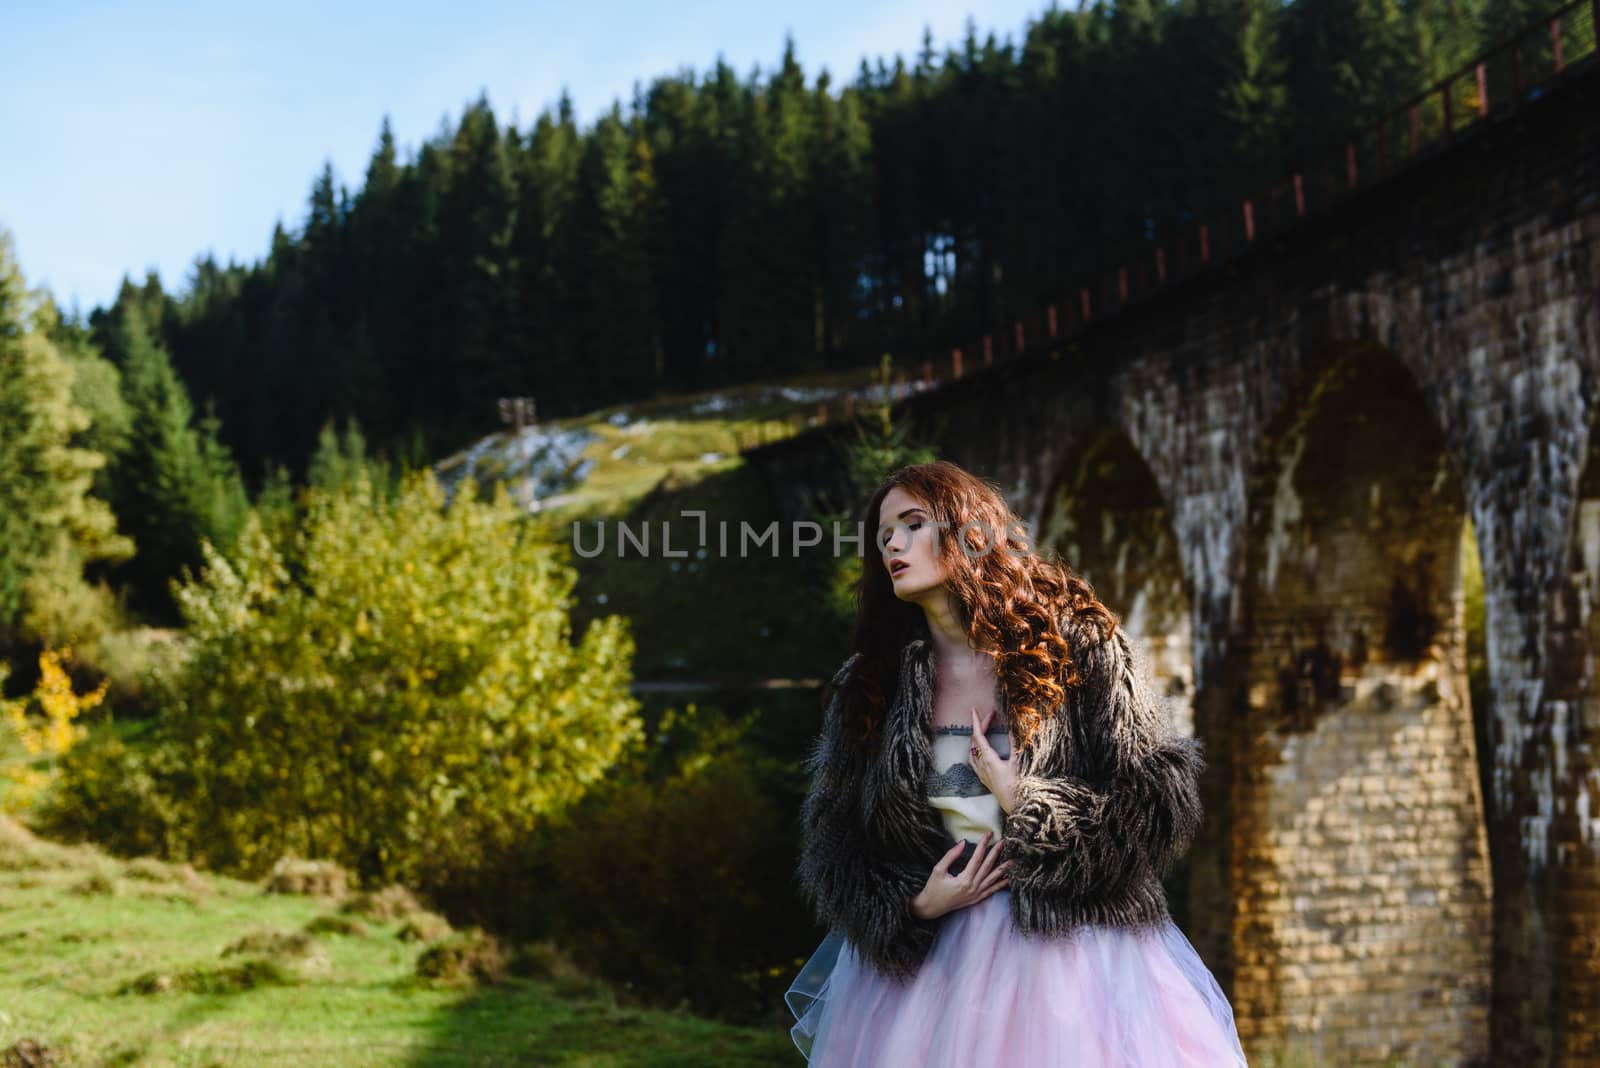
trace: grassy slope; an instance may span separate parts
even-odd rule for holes
[[[593,436],[575,455],[582,473],[568,472],[565,477],[542,462],[543,473],[566,485],[558,492],[545,495],[545,509],[560,521],[620,514],[666,479],[679,485],[738,467],[740,450],[793,435],[803,419],[814,415],[818,400],[855,392],[865,405],[875,373],[869,368],[823,373],[615,405],[576,416],[542,423],[539,429],[556,436],[569,433]],[[478,453],[475,470],[480,483],[521,472],[511,431],[501,431],[486,437],[435,465],[444,483],[452,485],[464,470],[467,453]]]
[[[446,986],[415,979],[413,966],[424,945],[395,937],[403,921],[364,919],[366,934],[315,934],[310,954],[255,955],[278,963],[287,983],[241,981],[239,988],[207,992],[121,992],[140,977],[210,974],[226,989],[228,972],[251,954],[222,955],[232,942],[252,933],[297,932],[316,917],[339,913],[331,898],[265,893],[262,886],[145,860],[121,861],[86,846],[64,847],[34,839],[13,822],[0,818],[0,1055],[25,1037],[48,1043],[71,1065],[329,1065],[346,1066],[538,1064],[587,1065],[791,1064],[799,1059],[785,1032],[727,1027],[680,1014],[626,1007],[613,992],[588,977],[569,973],[541,979],[514,977],[499,986]]]

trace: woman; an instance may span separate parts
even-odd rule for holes
[[[829,933],[784,995],[797,1020],[790,1033],[812,1067],[1047,1066],[1201,1068],[1246,1065],[1230,1006],[1214,978],[1170,916],[1160,879],[1187,849],[1202,817],[1196,780],[1204,765],[1200,743],[1173,731],[1115,618],[1081,578],[1032,554],[998,490],[954,464],[944,461],[899,469],[874,493],[865,516],[878,527],[880,558],[869,557],[857,594],[855,651],[825,689],[823,731],[806,761],[811,787],[802,809],[803,846],[797,872],[800,891]]]

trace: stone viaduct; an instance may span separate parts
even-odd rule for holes
[[[1178,718],[1205,741],[1207,823],[1173,885],[1173,911],[1228,993],[1248,1052],[1299,1048],[1329,1064],[1600,1065],[1600,491],[1600,75],[1590,70],[1449,149],[1278,237],[1040,352],[1024,354],[907,401],[906,413],[945,456],[997,483],[1039,541],[1091,580],[1168,680]],[[814,493],[840,478],[820,431],[748,454],[783,496],[783,514],[803,518]],[[1470,692],[1468,608],[1481,602],[1487,686]]]

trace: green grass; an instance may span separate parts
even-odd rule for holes
[[[146,859],[122,862],[87,846],[64,847],[34,839],[8,820],[0,824],[0,1054],[25,1039],[47,1044],[66,1065],[299,1065],[362,1066],[794,1064],[799,1058],[785,1031],[729,1027],[678,1013],[631,1006],[603,983],[569,969],[535,968],[490,985],[447,985],[417,979],[414,965],[428,945],[395,937],[405,921],[360,918],[366,933],[304,932],[320,917],[339,914],[337,901],[306,896],[267,894],[259,884],[204,874]]]

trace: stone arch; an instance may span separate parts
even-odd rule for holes
[[[1469,1063],[1486,1055],[1492,933],[1489,859],[1462,618],[1461,549],[1467,501],[1458,467],[1416,381],[1394,353],[1368,341],[1332,345],[1307,369],[1264,434],[1247,482],[1246,578],[1241,603],[1243,640],[1230,666],[1237,771],[1230,800],[1233,993],[1253,1045],[1301,1050],[1338,1064],[1399,1055],[1415,1063]]]
[[[1045,499],[1037,542],[1046,555],[1055,550],[1071,568],[1090,582],[1097,596],[1113,610],[1143,653],[1169,699],[1174,720],[1186,733],[1193,730],[1192,694],[1194,681],[1190,602],[1173,525],[1154,475],[1129,438],[1118,428],[1104,427],[1088,434],[1068,452],[1058,477]]]

